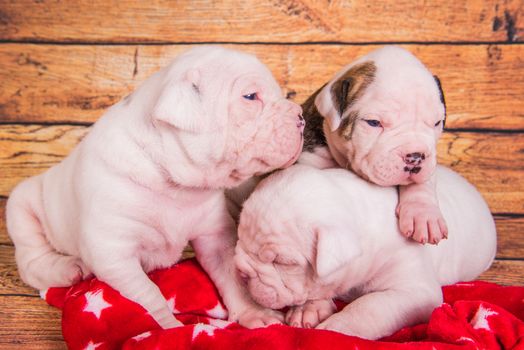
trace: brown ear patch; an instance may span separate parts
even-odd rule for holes
[[[342,120],[338,130],[339,135],[341,136],[345,139],[349,141],[352,138],[353,130],[354,123],[358,117],[358,112],[356,111],[352,111]]]
[[[441,83],[440,78],[439,80],[438,76],[434,75],[433,77],[438,87],[440,100],[443,105],[444,109],[444,115],[443,126],[444,128],[447,116],[447,108],[445,100],[445,98]]]
[[[352,67],[331,86],[331,94],[335,108],[336,108],[341,116],[356,100],[362,96],[366,88],[374,79],[376,72],[376,65],[371,61],[367,61]]]
[[[315,104],[315,100],[320,91],[328,84],[325,84],[312,95],[302,104],[303,114],[306,124],[303,132],[304,140],[303,150],[307,152],[314,152],[315,148],[322,147],[327,145],[323,129],[324,117],[319,113]]]

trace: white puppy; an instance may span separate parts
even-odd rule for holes
[[[149,78],[132,94],[109,109],[67,158],[41,175],[28,179],[15,188],[7,202],[7,228],[16,248],[16,259],[22,279],[31,286],[41,289],[57,286],[69,286],[91,273],[121,292],[123,296],[142,305],[163,328],[181,325],[171,313],[161,292],[145,273],[154,269],[167,267],[178,261],[186,244],[190,241],[199,261],[216,285],[229,311],[229,318],[247,326],[255,326],[279,320],[278,314],[266,311],[252,301],[242,288],[234,272],[235,224],[227,212],[223,188],[234,186],[255,174],[259,174],[292,164],[301,152],[303,123],[300,106],[284,99],[281,90],[267,68],[254,56],[218,47],[200,47],[182,54],[172,63]]]
[[[496,253],[496,232],[494,222],[486,203],[472,185],[453,171],[439,166],[436,172],[438,181],[437,190],[443,212],[452,235],[438,246],[418,244],[399,235],[394,209],[398,199],[396,189],[376,186],[343,169],[322,170],[298,165],[277,173],[264,180],[245,203],[241,214],[235,260],[237,268],[247,283],[248,289],[254,299],[263,306],[275,309],[293,305],[286,318],[289,324],[313,327],[322,321],[318,327],[370,339],[377,339],[390,334],[402,327],[427,320],[432,310],[442,302],[441,286],[459,281],[472,280],[489,267]],[[331,301],[335,296],[351,301],[342,311],[331,316],[335,308]]]
[[[423,243],[437,243],[447,236],[447,228],[441,214],[435,193],[434,172],[436,164],[436,146],[443,129],[446,114],[444,96],[439,82],[417,58],[407,51],[398,47],[386,46],[362,57],[345,67],[303,104],[304,116],[306,120],[304,151],[298,162],[324,168],[336,165],[351,170],[363,178],[381,186],[400,186],[400,197],[398,209],[400,230],[403,234]]]

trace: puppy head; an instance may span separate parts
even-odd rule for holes
[[[206,46],[190,50],[175,60],[166,72],[165,82],[152,111],[153,122],[174,147],[182,148],[185,160],[205,174],[200,185],[212,187],[231,187],[236,185],[255,174],[260,174],[292,164],[300,153],[302,145],[302,133],[304,124],[299,106],[283,97],[281,90],[268,69],[254,56],[244,53],[219,47],[210,47]]]
[[[308,299],[330,298],[334,296],[337,272],[361,253],[360,245],[348,226],[347,213],[340,209],[345,207],[339,202],[333,207],[334,192],[330,190],[305,191],[304,186],[312,181],[320,180],[313,174],[302,174],[297,177],[295,165],[290,172],[285,171],[272,175],[261,184],[245,203],[241,214],[238,232],[239,238],[236,248],[235,263],[240,274],[246,283],[248,291],[256,302],[266,307],[277,309],[287,306],[303,304]]]
[[[402,185],[427,181],[434,171],[436,164],[436,144],[442,132],[445,118],[445,107],[444,96],[438,78],[434,77],[418,59],[406,50],[391,46],[374,51],[351,64],[336,75],[317,96],[315,103],[318,110],[325,118],[324,128],[330,149],[338,163],[344,167],[349,167],[363,178],[382,186]]]

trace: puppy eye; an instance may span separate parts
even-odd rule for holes
[[[250,93],[252,94],[243,95],[243,99],[244,98],[248,100],[256,100],[258,96],[257,97],[257,93]]]
[[[367,124],[373,127],[382,127],[382,125],[380,121],[376,120],[365,120]]]
[[[440,125],[441,124],[441,120],[437,121],[439,122],[436,122],[434,126],[436,127]]]

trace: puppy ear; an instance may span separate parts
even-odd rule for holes
[[[325,228],[317,229],[315,234],[317,239],[315,268],[317,275],[322,279],[347,264],[352,260],[360,255],[362,251],[358,237],[348,228],[343,230],[339,227],[332,227],[330,228]]]
[[[200,74],[198,70],[193,69],[185,73],[182,79],[176,80],[168,83],[161,92],[152,113],[154,119],[164,122],[178,129],[186,131],[195,132],[202,130],[205,126],[204,113],[199,88],[200,78]]]
[[[324,116],[328,121],[332,132],[338,129],[341,123],[344,112],[348,110],[363,94],[368,85],[373,81],[376,71],[376,64],[371,61],[367,61],[350,68],[341,76],[331,84],[326,86],[317,96],[315,100],[315,104],[320,114]]]
[[[441,101],[444,107],[444,113],[443,128],[445,125],[445,123],[447,115],[447,110],[444,93],[442,87],[441,82],[437,75],[434,75],[433,77],[437,85],[439,92],[440,101]]]

